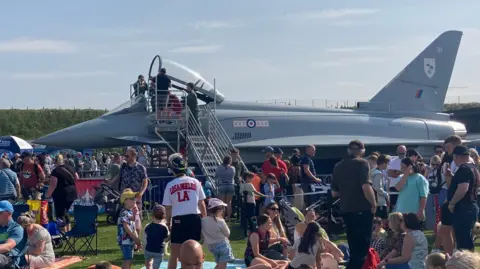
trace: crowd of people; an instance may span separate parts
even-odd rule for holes
[[[318,212],[308,207],[314,202],[312,184],[322,182],[317,176],[313,160],[316,150],[313,145],[307,146],[303,157],[298,149],[285,161],[281,148],[265,147],[265,161],[261,168],[251,172],[246,170],[239,157],[240,151],[235,148],[216,170],[215,179],[219,198],[209,198],[204,191],[204,184],[196,179],[181,154],[169,155],[168,164],[175,177],[165,188],[162,205],[153,206],[153,220],[143,228],[141,217],[142,198],[150,182],[145,167],[136,148],[129,148],[124,156],[106,154],[110,168],[107,182],[120,191],[122,209],[119,213],[117,239],[124,261],[122,268],[131,268],[134,252],[143,248],[146,268],[159,268],[167,249],[166,241],[170,243],[169,269],[177,268],[177,261],[191,258],[182,256],[182,250],[186,244],[195,249],[197,245],[190,240],[201,241],[212,254],[219,269],[225,268],[235,258],[229,241],[230,233],[229,226],[233,197],[244,193],[244,213],[250,229],[243,259],[248,268],[337,268],[338,264],[347,263],[347,269],[360,268],[367,263],[375,263],[370,257],[379,256],[378,268],[448,268],[480,268],[480,256],[473,254],[475,233],[478,219],[479,157],[475,150],[463,146],[460,136],[449,136],[443,146],[435,146],[435,154],[427,165],[419,153],[402,145],[397,147],[397,158],[375,152],[365,158],[365,145],[357,140],[351,142],[347,149],[348,156],[335,165],[330,188],[332,197],[340,199],[340,209],[346,227],[347,243],[338,245],[330,240],[328,232],[315,221],[319,218]],[[49,183],[44,195],[46,199],[52,198],[57,216],[64,224],[61,229],[69,230],[68,210],[76,196],[75,182],[79,177],[74,155],[64,159],[61,154],[48,161],[48,156],[25,153],[11,160],[0,159],[0,192],[3,200],[0,204],[0,227],[7,235],[0,245],[0,265],[29,261],[30,266],[52,264],[54,255],[50,235],[27,213],[17,220],[12,219],[13,208],[11,202],[20,198],[35,199],[44,183]],[[286,198],[305,215],[305,220],[295,225],[293,239],[289,239],[290,230],[283,221],[278,199]],[[424,232],[425,225],[432,217],[435,221],[435,242],[430,256],[428,249],[429,245]],[[433,208],[433,214],[428,215],[429,207]]]

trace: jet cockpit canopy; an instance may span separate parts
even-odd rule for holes
[[[213,84],[208,81],[197,72],[190,68],[172,60],[166,59],[162,59],[158,54],[153,60],[150,69],[150,76],[155,76],[159,72],[161,68],[165,68],[167,74],[172,81],[172,87],[179,89],[185,89],[188,82],[194,83],[195,87],[195,91],[197,95],[198,99],[207,103],[213,102],[220,103],[225,99],[224,95],[216,89]]]

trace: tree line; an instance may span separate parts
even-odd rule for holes
[[[4,109],[0,111],[0,136],[12,135],[27,140],[35,139],[56,131],[82,122],[96,118],[105,113],[106,113],[106,110],[90,109],[40,109],[36,110],[30,109]]]

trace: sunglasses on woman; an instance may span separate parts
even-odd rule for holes
[[[269,208],[269,210],[275,211],[279,211],[279,208]]]

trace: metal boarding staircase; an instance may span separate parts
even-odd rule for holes
[[[190,152],[193,156],[206,177],[211,182],[213,186],[217,186],[214,181],[216,168],[222,163],[225,156],[230,155],[232,149],[234,149],[234,146],[227,134],[218,120],[213,110],[207,105],[206,105],[201,109],[204,115],[204,119],[199,121],[195,120],[192,113],[188,107],[184,109],[187,115],[186,120],[185,136],[187,143],[187,152]],[[241,163],[246,171],[248,171],[243,161],[239,158]],[[200,121],[205,124],[204,128],[202,128]]]
[[[216,168],[223,162],[224,156],[229,155],[234,146],[230,139],[217,118],[213,109],[208,105],[199,107],[198,120],[194,118],[193,114],[185,104],[182,108],[181,99],[186,100],[186,94],[183,90],[187,83],[180,79],[170,76],[173,85],[170,91],[170,98],[166,100],[157,95],[158,91],[155,84],[155,96],[147,98],[147,111],[154,112],[149,119],[157,135],[172,152],[179,152],[181,147],[182,142],[186,142],[186,147],[185,152],[193,157],[204,174],[214,187],[216,186],[214,180]],[[162,65],[162,59],[157,54],[153,60],[149,72],[149,77],[152,77],[152,67],[155,61],[159,60],[159,70]],[[194,85],[197,90],[203,88],[203,84],[198,88],[199,79]],[[134,88],[131,84],[131,97],[134,93]],[[248,171],[241,158],[240,161],[246,171]],[[177,98],[173,105],[171,98]]]

